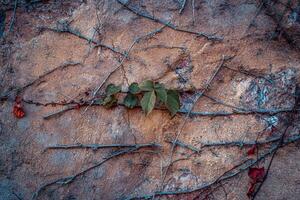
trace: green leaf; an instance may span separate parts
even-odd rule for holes
[[[160,101],[165,103],[167,100],[167,92],[163,85],[158,83],[159,84],[155,84],[154,89],[155,87],[155,91],[157,95],[157,96]]]
[[[103,101],[104,103],[103,99],[98,99],[94,101],[94,104],[101,105],[103,105]]]
[[[170,112],[173,117],[176,113],[177,113],[180,108],[180,104],[179,95],[177,91],[173,90],[168,90],[167,93],[167,99],[166,104],[165,104],[167,108]]]
[[[129,95],[128,93],[124,99],[124,102],[123,102],[125,106],[132,109],[133,108],[137,105],[138,101],[138,100],[137,96],[134,95],[129,93]]]
[[[109,84],[106,88],[106,95],[108,96],[116,94],[120,92],[121,91],[121,87],[119,86],[117,86],[113,84]]]
[[[109,96],[105,97],[102,103],[102,106],[103,104],[106,108],[110,108],[116,105],[118,100],[116,98],[113,94],[112,96]]]
[[[146,114],[147,115],[152,111],[155,105],[156,98],[155,93],[154,91],[149,91],[151,92],[146,92],[143,97],[141,101],[141,105],[143,110]]]
[[[153,91],[154,87],[153,81],[149,80],[145,80],[147,81],[143,81],[140,85],[139,83],[139,88],[143,91]]]
[[[129,92],[132,94],[138,94],[140,91],[140,87],[139,89],[138,83],[134,83],[136,82],[132,83],[129,87]]]

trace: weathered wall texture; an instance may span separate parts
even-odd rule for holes
[[[163,147],[156,149],[148,148],[114,158],[78,177],[70,183],[52,185],[39,192],[38,199],[125,199],[130,197],[151,195],[156,191],[180,191],[198,188],[217,179],[221,175],[248,158],[255,160],[257,155],[248,156],[247,152],[251,146],[206,148],[198,154],[183,146],[175,146],[173,160],[181,159],[170,165],[163,184],[164,173],[169,163],[172,145],[166,141],[174,139],[184,124],[178,140],[198,148],[206,142],[265,140],[280,136],[289,124],[286,135],[299,135],[299,123],[297,113],[283,112],[272,114],[257,113],[211,117],[194,115],[187,118],[185,123],[185,114],[177,114],[173,119],[164,110],[154,110],[147,118],[139,108],[129,110],[120,106],[110,109],[94,106],[71,110],[46,120],[42,117],[65,107],[60,105],[52,106],[53,102],[87,101],[91,98],[95,89],[118,67],[101,88],[99,95],[109,83],[120,84],[125,90],[129,83],[150,79],[164,83],[167,87],[182,90],[182,110],[190,108],[194,91],[203,90],[224,56],[232,58],[225,61],[206,93],[195,104],[194,111],[221,112],[231,112],[237,108],[227,107],[225,103],[252,110],[293,109],[297,103],[300,62],[299,49],[299,9],[296,2],[291,1],[288,10],[284,11],[289,1],[276,2],[270,1],[264,5],[257,1],[247,0],[186,1],[185,9],[179,14],[180,6],[183,1],[170,0],[160,1],[130,1],[129,7],[140,13],[174,24],[181,28],[224,37],[220,42],[205,37],[176,30],[135,14],[114,0],[89,1],[45,1],[34,3],[19,1],[12,31],[8,30],[14,13],[13,4],[7,5],[4,0],[1,6],[6,13],[6,35],[1,44],[0,71],[1,75],[0,134],[0,199],[30,199],[39,187],[54,180],[75,174],[95,164],[119,149],[114,148],[93,150],[89,149],[45,150],[49,145],[64,144],[110,144],[159,143]],[[300,154],[298,143],[285,146],[277,151],[265,182],[257,195],[257,199],[300,199]],[[159,199],[246,199],[250,181],[246,170],[238,175],[213,186],[211,190],[197,191],[180,195],[165,195],[153,197]],[[18,91],[27,116],[19,120],[12,113],[17,88],[21,88],[30,83],[34,83]],[[130,51],[126,60],[121,54],[106,48],[96,47],[88,38],[114,48],[121,52]],[[160,28],[160,32],[136,43],[130,48],[134,40]],[[271,157],[269,156],[259,162],[258,166],[267,168]],[[268,151],[273,145],[264,145],[259,148],[259,155]],[[222,100],[224,104],[219,104],[208,97]],[[38,102],[46,105],[37,105],[33,102]]]

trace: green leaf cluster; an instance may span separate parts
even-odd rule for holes
[[[104,107],[109,108],[117,105],[118,99],[117,101],[116,94],[120,92],[121,92],[121,87],[119,86],[117,86],[113,84],[109,84],[106,88],[105,92],[106,92],[104,99],[101,101],[101,105],[106,106]]]
[[[139,84],[137,83],[132,83],[129,87],[128,92],[124,99],[123,103],[126,107],[131,109],[139,105],[139,103],[146,115],[148,115],[154,108],[156,104],[163,105],[167,108],[172,116],[176,114],[180,108],[180,104],[179,95],[176,90],[169,90],[165,88],[163,84],[158,83],[154,83],[154,82],[150,80],[146,80]],[[107,107],[111,107],[117,104],[117,98],[114,96],[121,91],[120,86],[116,86],[113,84],[109,84],[106,89],[106,97],[102,100],[101,104]]]

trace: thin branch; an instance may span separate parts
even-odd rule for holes
[[[28,3],[24,1],[22,1],[18,2],[19,7],[25,7],[29,5],[39,4],[40,3],[44,3],[44,1],[42,0],[32,0]],[[3,12],[5,12],[9,11],[14,10],[15,6],[15,2],[13,3],[6,3],[3,1],[1,1],[2,6],[1,4],[2,7],[3,5]],[[7,1],[10,2],[12,1]]]
[[[46,151],[52,149],[90,149],[95,150],[107,148],[136,148],[137,146],[141,148],[143,147],[147,147],[150,145],[148,144],[84,144],[79,143],[75,144],[59,144],[51,146],[46,147],[45,150]],[[153,143],[152,145],[156,147],[161,147],[161,145]]]
[[[246,34],[248,32],[250,28],[254,25],[255,21],[255,20],[262,10],[263,7],[265,2],[263,1],[265,0],[262,0],[258,8],[257,9],[255,14],[251,20],[245,32]]]
[[[16,12],[18,4],[18,0],[15,0],[14,8],[13,13],[12,19],[11,20],[9,28],[9,32],[12,32],[13,30],[13,28],[16,16]]]
[[[194,26],[195,23],[195,0],[192,0],[192,22]]]
[[[250,71],[243,69],[236,69],[226,66],[223,67],[226,68],[232,71],[236,72],[249,76],[256,78],[264,79],[265,80],[269,82],[269,83],[273,83],[273,81],[272,80],[267,78],[263,75],[253,73]]]
[[[296,111],[290,108],[284,108],[282,109],[266,109],[248,110],[243,111],[235,110],[230,112],[224,111],[209,112],[203,111],[205,112],[198,111],[194,111],[190,113],[190,116],[201,117],[199,116],[214,117],[223,116],[240,115],[244,115],[261,114],[265,114],[272,115],[280,113],[291,112],[292,112]],[[188,111],[184,110],[180,110],[179,113],[185,114],[183,113],[188,113]],[[295,110],[298,111],[299,111],[299,109]]]
[[[281,148],[289,144],[296,142],[300,140],[300,137],[294,137],[296,138],[291,138],[286,140],[281,144],[283,145],[273,147],[268,151],[260,156],[255,160],[251,159],[248,159],[235,166],[231,169],[225,172],[220,176],[210,183],[204,184],[202,186],[196,187],[192,189],[172,191],[159,191],[155,192],[152,194],[140,196],[130,197],[126,198],[126,200],[141,199],[149,199],[154,197],[155,196],[179,195],[197,192],[200,191],[213,187],[215,185],[232,178],[247,170],[251,167],[263,160],[267,157],[271,155],[279,148]]]
[[[179,14],[183,14],[182,13],[186,5],[186,0],[183,0],[182,5],[181,3],[181,7],[179,11]]]
[[[206,94],[204,94],[202,95],[214,102],[218,104],[224,105],[224,106],[232,108],[235,110],[239,110],[244,111],[247,109],[241,107],[237,107],[237,106],[226,103],[224,101],[217,99],[214,97],[210,96]]]
[[[0,95],[0,101],[5,99],[13,93],[15,92],[17,93],[22,92],[29,87],[42,81],[42,79],[56,71],[59,70],[65,69],[67,67],[72,66],[81,65],[81,62],[79,62],[67,61],[61,65],[41,75],[37,78],[29,83],[21,87],[13,89],[4,93]]]
[[[282,138],[282,136],[278,136],[280,137],[275,137],[270,139],[259,141],[229,141],[211,142],[203,143],[199,142],[199,143],[201,147],[199,148],[198,148],[194,146],[178,140],[177,141],[169,139],[165,140],[167,142],[171,144],[176,144],[176,146],[180,146],[180,147],[188,149],[196,153],[200,153],[204,148],[217,147],[240,147],[258,145],[264,145],[280,141]],[[300,139],[300,135],[293,135],[283,141],[284,142],[288,142],[292,140],[296,140],[295,141]]]
[[[138,9],[128,5],[128,3],[123,0],[118,0],[116,1],[130,11],[139,16],[142,17],[146,18],[150,20],[164,25],[176,31],[187,33],[195,35],[199,37],[203,37],[207,39],[208,40],[218,41],[222,41],[223,39],[223,37],[212,35],[214,34],[210,34],[202,32],[198,32],[191,30],[180,28],[173,24],[164,20],[157,18],[156,18],[153,16],[152,16],[146,12],[143,12]]]
[[[280,113],[284,113],[297,112],[300,110],[298,109],[287,108],[277,109],[264,109],[250,110],[246,110],[246,108],[239,108],[242,110],[224,111],[217,111],[213,112],[207,111],[191,111],[189,115],[189,117],[223,117],[235,115],[248,115],[259,114],[272,115]],[[90,101],[82,102],[77,102],[73,101],[69,102],[49,102],[45,103],[22,99],[24,103],[30,104],[38,106],[66,106],[66,107],[52,113],[47,114],[42,118],[47,119],[49,119],[64,113],[65,112],[83,107],[92,106],[101,106],[98,102],[90,103]],[[180,114],[188,114],[188,110],[184,110],[182,109],[177,112]],[[163,107],[155,107],[156,110],[160,110],[164,111],[167,109]],[[118,103],[118,106],[126,106],[122,103]],[[141,106],[137,106],[138,109]]]
[[[289,127],[289,124],[285,129],[283,134],[282,134],[280,138],[277,146],[278,148],[274,151],[272,155],[269,163],[265,174],[263,178],[263,179],[259,185],[257,189],[252,196],[252,200],[254,200],[257,195],[262,187],[264,183],[268,176],[270,168],[271,168],[273,161],[278,151],[280,146],[284,143],[284,138],[286,134]],[[290,121],[289,123],[291,123]]]
[[[275,137],[267,140],[259,141],[230,141],[214,142],[204,143],[200,143],[201,145],[201,149],[202,149],[206,147],[223,147],[221,146],[228,147],[236,146],[239,147],[248,146],[259,145],[263,145],[272,143],[280,141],[282,137],[281,136],[279,137]],[[285,140],[285,142],[287,142],[291,140],[298,140],[300,139],[300,135],[294,135]]]
[[[77,108],[77,105],[70,105],[64,108],[59,110],[52,113],[46,114],[48,115],[43,116],[43,119],[47,120],[60,115],[68,111],[73,110]]]
[[[180,46],[170,46],[159,44],[158,45],[154,45],[146,47],[140,50],[146,51],[150,49],[158,48],[173,49],[179,49],[183,51],[186,51],[187,49],[186,47]]]
[[[77,30],[72,29],[66,22],[60,24],[61,27],[54,28],[48,27],[39,27],[40,31],[44,31],[47,30],[59,33],[68,33],[78,37],[79,38],[85,40],[94,44],[96,48],[97,47],[100,47],[111,50],[112,52],[125,56],[125,53],[115,48],[105,44],[103,44],[94,40],[93,38],[90,38],[84,35]]]
[[[105,158],[94,165],[91,166],[81,171],[80,172],[70,176],[60,178],[47,183],[38,188],[31,198],[32,200],[37,199],[40,193],[48,187],[54,185],[64,185],[72,183],[76,178],[85,174],[89,171],[100,166],[106,162],[116,157],[127,154],[132,153],[142,148],[154,148],[158,147],[158,144],[152,143],[148,143],[150,144],[136,144],[135,147],[127,149],[120,151],[115,152]]]
[[[171,151],[166,169],[162,178],[161,189],[162,191],[163,184],[168,172],[170,166],[172,162],[173,157],[176,144],[176,142],[179,138],[181,134],[190,115],[193,109],[195,104],[199,99],[199,98],[203,96],[203,94],[209,90],[212,83],[215,78],[221,69],[224,64],[224,62],[230,58],[223,56],[222,59],[221,63],[217,66],[214,72],[208,81],[206,85],[202,91],[196,93],[195,98],[191,107],[187,113],[183,122],[181,126],[176,134],[175,141],[172,146]]]
[[[90,106],[94,103],[95,99],[94,99],[96,95],[109,78],[123,65],[123,63],[128,56],[129,56],[130,52],[134,46],[134,45],[138,43],[143,39],[148,39],[163,31],[162,30],[166,27],[165,25],[161,27],[150,32],[145,35],[141,36],[134,40],[132,44],[129,47],[122,59],[120,63],[107,75],[98,87],[94,90],[93,95],[91,103],[85,110],[85,112],[88,108]]]
[[[119,65],[111,72],[109,74],[96,89],[94,92],[93,97],[95,96],[104,84],[115,71],[122,65],[125,60],[129,55],[130,51],[131,51],[135,44],[139,43],[142,39],[147,39],[152,37],[158,33],[159,33],[167,26],[163,26],[163,27],[156,29],[155,30],[150,32],[145,35],[141,36],[134,40],[132,44],[129,47],[122,59]]]
[[[175,144],[176,146],[180,146],[180,147],[188,149],[196,153],[199,153],[201,150],[189,144],[187,144],[179,140],[172,140],[169,139],[165,140],[165,141],[173,145]]]

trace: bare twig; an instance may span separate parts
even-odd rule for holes
[[[50,27],[39,27],[40,30],[43,31],[47,30],[59,33],[68,33],[78,37],[79,38],[85,40],[94,44],[96,48],[97,47],[100,47],[111,50],[112,52],[125,56],[125,53],[115,48],[105,44],[103,44],[94,40],[93,38],[90,38],[84,35],[77,30],[72,29],[66,22],[64,23],[60,23],[61,27],[52,28]]]
[[[179,11],[179,14],[183,14],[182,13],[186,5],[186,0],[183,0],[182,5],[181,3],[181,7]]]
[[[168,139],[165,141],[173,145],[175,144],[176,146],[180,146],[180,147],[188,149],[194,152],[199,153],[201,150],[189,144],[187,144],[179,140],[172,140]]]
[[[73,105],[68,105],[68,106],[64,108],[54,112],[46,115],[42,117],[44,118],[43,119],[47,120],[60,115],[67,111],[72,110],[77,108],[77,105],[75,104]]]
[[[92,149],[94,150],[108,148],[136,148],[137,146],[141,148],[145,146],[146,147],[150,145],[148,144],[83,144],[80,143],[76,144],[59,144],[51,146],[48,146],[45,150],[45,151],[51,149]],[[153,143],[152,145],[158,147],[162,147],[158,144]]]
[[[91,106],[94,102],[95,101],[94,99],[96,95],[109,78],[123,65],[123,63],[128,56],[129,56],[130,52],[134,46],[134,45],[138,43],[143,39],[148,39],[154,36],[162,31],[166,26],[165,25],[161,27],[150,32],[145,35],[141,36],[134,40],[132,44],[129,47],[119,64],[107,75],[98,87],[94,90],[93,95],[91,103],[85,110],[86,111],[90,105]]]
[[[175,146],[176,146],[176,142],[181,134],[190,115],[196,102],[200,99],[199,98],[203,96],[203,94],[209,90],[212,83],[215,78],[224,64],[225,61],[229,59],[229,58],[226,57],[224,55],[221,62],[216,68],[216,69],[208,81],[206,85],[202,91],[198,92],[197,93],[195,98],[191,107],[187,113],[183,122],[181,126],[176,134],[175,141],[172,146],[170,155],[168,160],[166,169],[162,178],[161,187],[160,189],[162,190],[163,184],[166,177],[173,158]]]
[[[225,105],[223,106],[229,107],[235,110],[245,111],[247,109],[233,105],[226,103],[221,100],[214,97],[210,96],[206,94],[204,94],[202,95],[214,102],[218,104]]]
[[[267,140],[259,141],[227,141],[217,142],[201,143],[201,149],[205,148],[206,147],[223,147],[221,146],[228,147],[236,146],[239,147],[247,146],[260,145],[269,144],[271,143],[280,141],[282,138],[282,136],[278,137],[275,137]],[[285,140],[285,142],[288,142],[290,140],[298,140],[300,139],[300,135],[294,135]]]
[[[27,7],[25,6],[32,5],[41,3],[45,3],[44,2],[43,0],[30,0],[30,2],[22,1],[18,2],[18,6],[19,5],[18,7]],[[4,12],[14,10],[15,6],[15,1],[14,3],[10,3],[11,2],[13,1],[8,1],[9,3],[4,3],[6,2],[5,1],[1,1],[1,2],[3,9]]]
[[[207,111],[191,111],[189,115],[189,117],[223,117],[235,115],[254,115],[252,114],[272,115],[280,113],[284,113],[297,112],[300,110],[298,109],[287,108],[277,109],[260,109],[248,110],[245,108],[238,108],[241,110],[225,111],[217,111],[213,112]],[[28,100],[22,99],[23,102],[29,104],[40,106],[65,106],[65,108],[63,108],[57,111],[48,114],[43,117],[45,119],[49,119],[53,117],[57,116],[71,110],[78,109],[79,107],[96,106],[100,106],[102,105],[96,102],[92,103],[90,101],[80,102],[70,101],[72,102],[52,102],[44,103],[31,100]],[[180,114],[188,114],[189,112],[188,110],[184,110],[182,109],[177,112]],[[166,110],[166,108],[162,107],[155,107],[156,110]],[[126,106],[122,103],[118,103],[118,106]],[[227,106],[233,106],[228,104]],[[218,102],[221,100],[217,100]],[[141,106],[136,106],[139,107]]]
[[[202,32],[198,32],[191,30],[180,28],[173,24],[164,20],[157,18],[156,18],[153,16],[152,16],[146,12],[143,12],[136,8],[128,5],[128,3],[123,0],[117,0],[118,4],[119,3],[130,11],[137,15],[148,19],[153,21],[164,25],[176,31],[192,34],[197,36],[206,38],[208,40],[218,41],[222,41],[223,39],[223,37],[217,36],[215,35]]]
[[[265,77],[264,75],[256,74],[250,71],[243,69],[235,69],[231,67],[227,66],[224,66],[224,68],[226,68],[232,71],[236,72],[249,76],[256,78],[264,79],[265,80],[269,82],[269,83],[273,83],[273,81],[272,80]]]
[[[38,188],[36,192],[33,195],[31,199],[33,200],[37,198],[41,192],[47,188],[48,187],[54,185],[64,185],[72,183],[74,180],[80,176],[84,175],[84,174],[93,169],[100,166],[106,162],[116,157],[127,154],[132,153],[142,148],[155,148],[159,146],[159,145],[154,143],[150,143],[148,144],[136,144],[134,147],[125,149],[126,150],[118,151],[117,151],[106,157],[105,158],[94,165],[83,170],[73,175],[57,179],[47,183]]]
[[[209,112],[194,111],[190,113],[190,116],[194,116],[201,117],[199,116],[214,117],[222,116],[241,115],[247,115],[258,114],[262,114],[273,115],[278,113],[293,112],[295,112],[290,108],[284,108],[282,109],[261,109],[247,110],[243,111],[235,110],[230,112],[224,111]],[[179,113],[188,113],[188,111],[182,110],[180,110]],[[298,109],[295,111],[299,111]]]
[[[194,26],[195,23],[195,0],[192,0],[192,22]]]
[[[9,96],[13,93],[15,92],[17,93],[22,92],[29,87],[42,81],[42,79],[56,71],[59,70],[65,69],[67,67],[72,66],[81,65],[81,62],[79,62],[67,61],[59,66],[41,75],[37,78],[29,83],[21,87],[13,89],[4,93],[0,95],[0,100],[6,99]]]
[[[149,199],[155,196],[180,195],[185,194],[192,193],[205,190],[210,188],[217,184],[219,184],[222,182],[232,178],[247,170],[251,167],[263,160],[267,157],[273,154],[277,149],[285,146],[292,143],[296,142],[300,140],[300,137],[294,137],[296,138],[291,138],[284,141],[280,146],[276,145],[276,146],[271,148],[265,153],[260,156],[255,160],[251,159],[247,159],[243,161],[239,164],[235,166],[231,169],[225,172],[220,176],[213,181],[211,182],[195,188],[191,189],[172,191],[158,191],[153,193],[153,194],[138,196],[133,197],[129,197],[125,200],[140,199]]]
[[[186,47],[180,46],[170,46],[159,44],[158,45],[154,45],[146,47],[140,50],[146,51],[150,49],[158,48],[173,49],[179,49],[183,51],[186,51],[187,49]]]
[[[204,148],[217,147],[240,147],[258,145],[264,145],[273,143],[282,140],[282,136],[278,136],[280,137],[276,137],[265,140],[260,141],[254,140],[256,141],[229,141],[211,142],[203,143],[199,142],[200,146],[200,148],[198,148],[192,145],[186,143],[179,140],[176,141],[174,140],[167,139],[166,142],[173,144],[175,143],[176,145],[190,150],[196,153],[200,153]],[[293,135],[283,141],[284,142],[288,142],[292,140],[298,140],[300,139],[300,135]]]
[[[269,163],[265,174],[262,181],[261,182],[256,190],[252,196],[252,200],[254,200],[257,195],[259,192],[264,183],[268,176],[270,168],[271,168],[273,161],[281,145],[282,146],[284,143],[284,138],[286,134],[289,127],[289,124],[285,129],[279,140],[278,145],[277,143],[277,148],[273,153],[272,155]],[[291,122],[288,123],[291,124]]]
[[[264,0],[262,0],[260,4],[257,9],[255,14],[251,20],[245,32],[246,34],[248,32],[250,28],[254,25],[255,21],[255,20],[260,13],[262,9],[264,4]]]
[[[18,4],[18,0],[15,0],[14,8],[13,13],[12,19],[11,20],[9,28],[9,32],[12,32],[13,30],[13,28],[16,16],[16,12]]]

